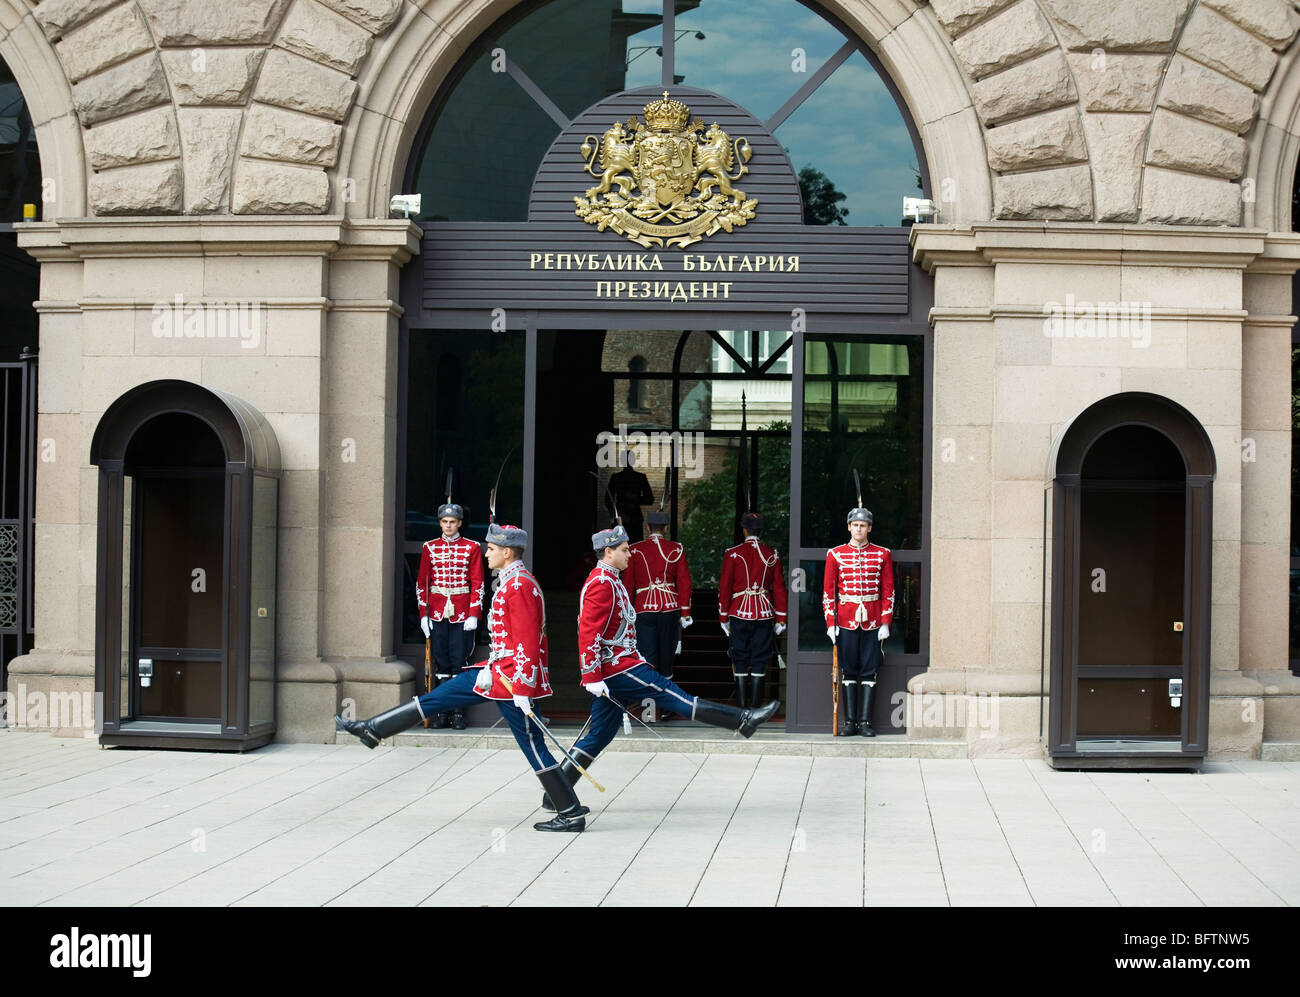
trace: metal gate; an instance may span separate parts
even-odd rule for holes
[[[0,363],[0,692],[8,689],[8,667],[13,658],[25,654],[33,644],[33,576],[32,567],[35,475],[37,354],[27,348],[17,362]]]

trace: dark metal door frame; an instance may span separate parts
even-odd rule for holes
[[[1213,447],[1202,425],[1186,409],[1166,397],[1143,392],[1125,392],[1099,400],[1077,416],[1058,440],[1052,486],[1050,677],[1048,748],[1052,764],[1058,767],[1152,767],[1197,765],[1208,751],[1213,485],[1216,469]],[[1082,463],[1093,444],[1106,433],[1125,426],[1144,426],[1165,435],[1178,450],[1187,468],[1183,602],[1186,627],[1183,646],[1184,700],[1183,730],[1180,750],[1160,754],[1120,748],[1112,752],[1080,750],[1076,733],[1079,620]]]
[[[19,361],[0,363],[0,391],[3,395],[0,417],[4,420],[0,433],[0,603],[0,692],[8,691],[8,662],[30,650],[34,642],[33,586],[34,500],[36,466],[37,380],[38,364],[36,351],[25,349]],[[11,486],[11,475],[17,475],[16,485]]]

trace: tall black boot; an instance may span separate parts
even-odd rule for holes
[[[394,708],[363,721],[344,721],[338,714],[334,717],[336,728],[356,736],[370,749],[377,747],[381,740],[406,730],[422,722],[423,718],[416,699],[412,699]]]
[[[779,701],[773,700],[761,707],[740,710],[729,706],[697,698],[693,719],[709,725],[737,731],[747,738],[751,737],[759,725],[771,718],[779,707]]]
[[[749,695],[749,702],[752,706],[756,706],[764,701],[763,697],[765,692],[764,688],[766,681],[765,675],[757,675],[751,674],[749,677],[750,690]]]
[[[580,805],[575,792],[558,766],[536,772],[548,798],[556,802],[560,808],[554,817],[547,821],[535,823],[534,828],[541,831],[581,832],[585,827],[585,814],[589,811]]]
[[[566,757],[560,764],[560,770],[567,784],[571,787],[575,786],[581,777],[581,773]],[[584,769],[589,769],[595,759],[580,749],[573,748],[569,751]],[[556,812],[556,808],[548,794],[544,793],[541,805],[542,809],[549,812]],[[589,813],[589,808],[581,805],[580,810],[582,814]]]
[[[742,710],[748,708],[748,678],[746,674],[736,674],[735,678],[737,690],[737,705]]]
[[[447,726],[448,718],[446,713],[435,713],[429,719],[429,727],[435,729],[441,729]],[[451,676],[447,674],[441,674],[435,673],[433,680],[433,688],[449,680]]]
[[[873,697],[875,681],[859,683],[857,697],[859,703],[858,718],[858,733],[863,736],[874,737],[876,733],[870,723],[870,711]]]
[[[841,705],[843,710],[839,736],[855,736],[858,732],[858,721],[860,717],[857,690],[861,687],[861,683],[850,680],[842,683]]]

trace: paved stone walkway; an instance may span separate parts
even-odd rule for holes
[[[1211,762],[1202,774],[1058,773],[1039,761],[608,752],[592,770],[607,792],[579,783],[580,796],[593,809],[583,835],[537,833],[539,785],[513,750],[276,744],[245,755],[98,748],[94,741],[0,730],[0,901],[7,905],[819,905],[1300,905],[1300,762]]]

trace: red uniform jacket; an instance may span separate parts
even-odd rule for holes
[[[487,698],[506,701],[517,695],[539,698],[551,695],[547,668],[548,644],[545,632],[545,611],[542,593],[538,584],[521,562],[515,561],[498,574],[498,587],[492,598],[488,624],[491,641],[491,652],[487,664],[492,669],[493,683],[490,691],[475,690]]]
[[[775,617],[776,622],[784,623],[787,615],[787,592],[779,556],[772,548],[762,544],[757,538],[749,537],[746,541],[727,550],[724,555],[719,590],[719,618],[725,624],[731,617],[744,620],[766,620]]]
[[[655,535],[631,546],[629,565],[622,578],[625,587],[631,596],[636,613],[654,613],[679,611],[683,618],[691,616],[691,579],[682,544]]]
[[[824,576],[823,608],[827,628],[834,626],[850,629],[876,629],[891,622],[894,608],[894,576],[891,553],[888,549],[868,543],[861,547],[848,543],[828,550]]]
[[[481,613],[483,590],[482,552],[478,543],[462,536],[451,542],[440,536],[423,545],[416,589],[419,615],[437,621],[464,622],[467,617],[478,618]]]
[[[602,561],[590,573],[580,593],[578,627],[581,682],[585,684],[603,680],[620,672],[645,663],[636,647],[635,619],[636,613],[629,595],[615,568]]]

